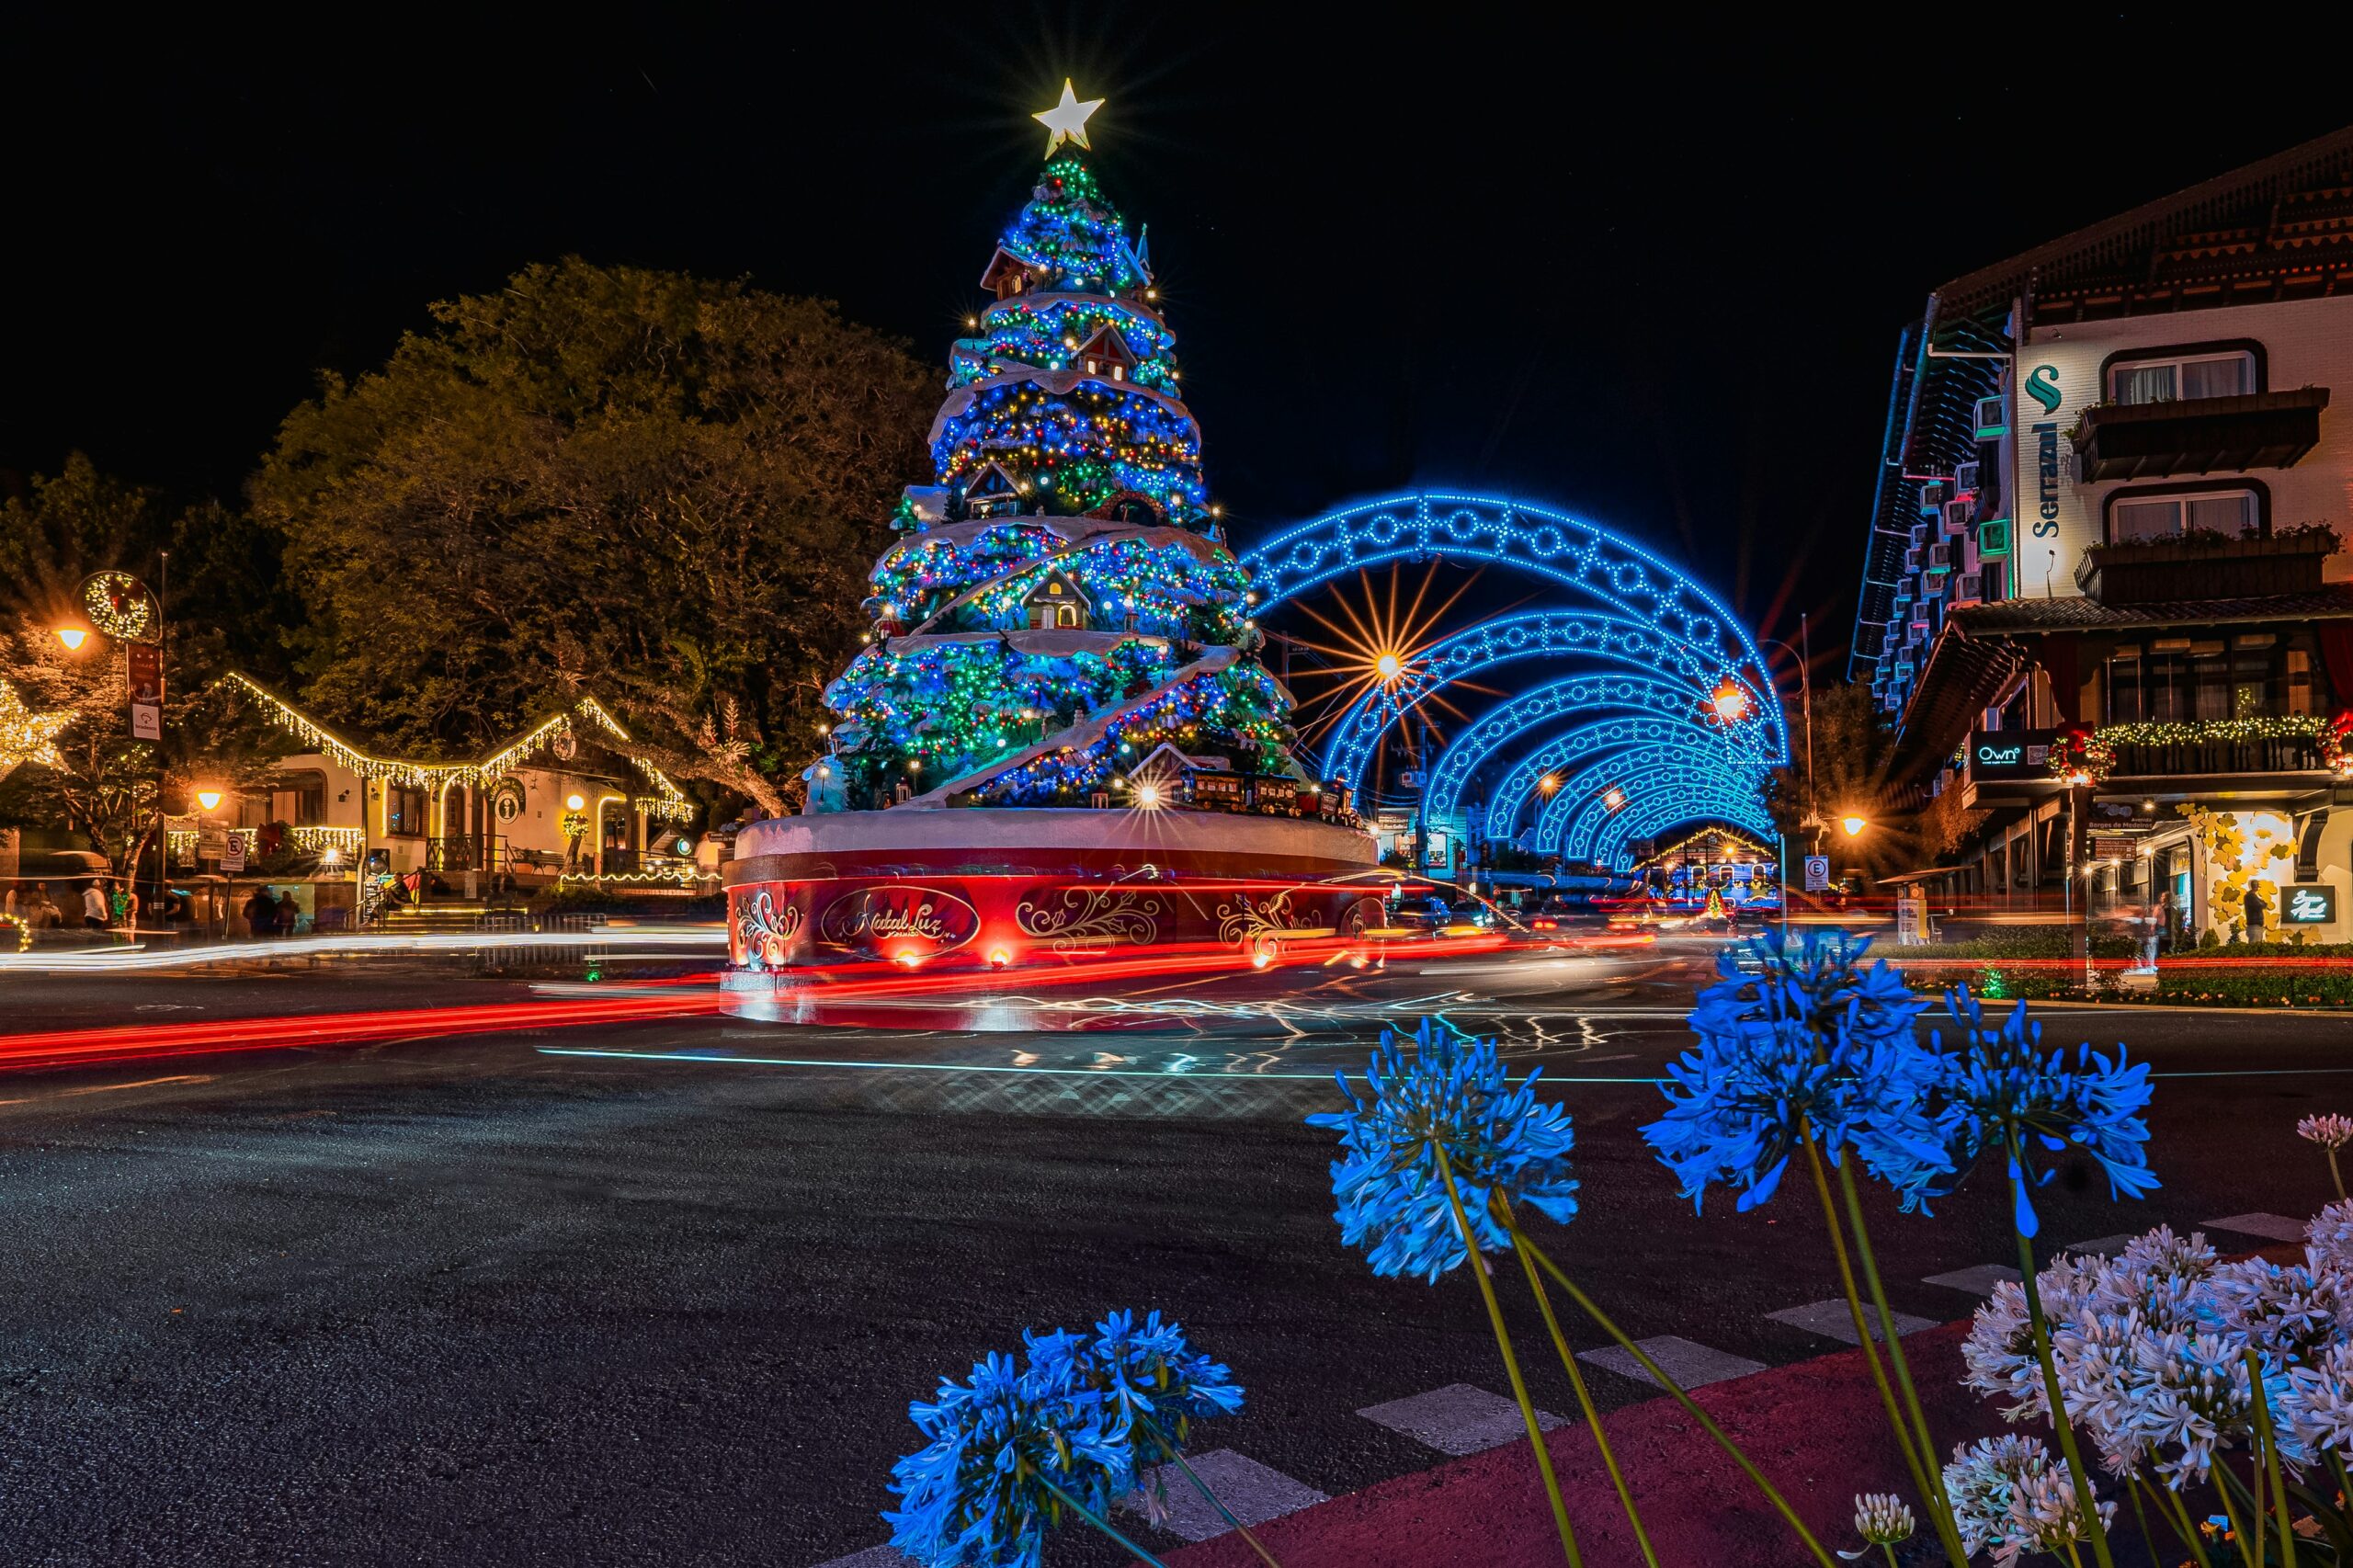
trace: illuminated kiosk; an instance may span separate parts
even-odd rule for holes
[[[1040,117],[1050,128],[1049,157],[1029,201],[1005,232],[981,281],[995,299],[949,353],[949,394],[928,436],[937,483],[907,489],[891,523],[901,537],[872,568],[868,645],[824,694],[835,717],[828,753],[806,768],[803,812],[744,827],[728,869],[733,989],[754,990],[803,966],[875,960],[995,966],[1038,957],[1212,943],[1253,952],[1290,936],[1347,935],[1380,921],[1377,849],[1342,790],[1321,785],[1296,760],[1289,692],[1260,665],[1247,574],[1228,550],[1200,473],[1199,445],[1143,250],[1077,155],[1091,108],[1066,90],[1064,105]]]

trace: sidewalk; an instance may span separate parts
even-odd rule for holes
[[[1255,1528],[1285,1568],[1559,1568],[1563,1557],[1537,1471],[1523,1439],[1303,1509]],[[1860,1349],[1850,1349],[1711,1386],[1692,1395],[1777,1485],[1827,1551],[1854,1548],[1852,1499],[1859,1491],[1895,1491],[1913,1498]],[[1662,1395],[1604,1418],[1661,1564],[1736,1568],[1786,1568],[1813,1562],[1792,1532],[1717,1445],[1674,1401]],[[1587,1568],[1640,1568],[1642,1558],[1586,1426],[1579,1420],[1549,1435],[1549,1445]],[[1903,1342],[1943,1456],[1961,1441],[2006,1430],[1997,1403],[1962,1389],[1960,1350],[1967,1320],[1906,1335]],[[1163,1555],[1172,1568],[1264,1568],[1246,1544],[1232,1534]],[[1530,1362],[1530,1376],[1552,1409],[1565,1393],[1558,1366]]]

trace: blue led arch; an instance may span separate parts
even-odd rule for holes
[[[1758,836],[1752,827],[1736,820],[1732,812],[1711,807],[1705,800],[1677,802],[1671,810],[1662,808],[1637,819],[1631,809],[1609,821],[1596,836],[1592,858],[1597,863],[1622,869],[1631,866],[1631,844],[1636,839],[1657,839],[1669,832],[1712,824],[1741,833],[1745,837]]]
[[[1535,755],[1545,759],[1532,768],[1526,757],[1506,776],[1485,829],[1488,837],[1507,836],[1518,808],[1544,774],[1612,747],[1673,742],[1725,753],[1753,766],[1762,763],[1755,749],[1763,733],[1758,726],[1744,725],[1728,731],[1697,718],[1691,690],[1679,684],[1613,673],[1595,673],[1558,681],[1510,697],[1454,734],[1433,769],[1424,795],[1425,813],[1434,819],[1457,817],[1470,779],[1506,745],[1548,723],[1582,718],[1596,721],[1549,740]],[[1514,802],[1501,829],[1492,824],[1506,798]]]
[[[1586,729],[1545,735],[1537,745],[1519,756],[1488,791],[1480,831],[1485,838],[1506,842],[1516,835],[1521,817],[1540,800],[1538,786],[1542,778],[1587,763],[1600,748]],[[1677,742],[1701,751],[1711,747],[1729,753],[1732,765],[1763,770],[1770,766],[1757,751],[1753,732],[1745,744],[1687,721],[1646,715],[1642,722],[1638,736],[1629,744],[1643,744]],[[1444,798],[1444,810],[1459,814],[1461,792],[1467,785],[1467,776],[1487,762],[1487,755],[1464,758],[1464,782],[1448,781],[1450,790]],[[1439,764],[1443,770],[1454,748]],[[1433,812],[1438,809],[1434,791]]]
[[[1750,769],[1728,765],[1687,745],[1639,746],[1609,755],[1569,778],[1540,813],[1533,846],[1540,852],[1581,860],[1592,859],[1596,835],[1611,817],[1631,812],[1636,820],[1664,825],[1702,815],[1721,815],[1741,826],[1771,836],[1775,832]],[[1623,790],[1628,804],[1612,813],[1603,799],[1612,787]]]
[[[1618,665],[1657,677],[1659,712],[1698,714],[1727,672],[1708,656],[1634,619],[1582,609],[1552,609],[1507,615],[1483,621],[1418,652],[1409,671],[1393,685],[1370,687],[1333,722],[1321,767],[1322,776],[1358,788],[1385,733],[1407,712],[1443,688],[1507,662],[1531,659]]]
[[[1643,549],[1573,515],[1523,502],[1437,491],[1354,506],[1290,527],[1241,558],[1262,611],[1350,573],[1392,561],[1439,558],[1518,569],[1570,589],[1588,606],[1498,617],[1416,652],[1415,670],[1392,688],[1367,692],[1336,721],[1323,762],[1322,775],[1360,789],[1366,768],[1390,726],[1444,686],[1508,660],[1544,657],[1574,666],[1595,663],[1628,665],[1660,680],[1658,719],[1690,718],[1689,745],[1710,767],[1723,750],[1720,738],[1705,733],[1704,704],[1727,679],[1748,690],[1752,710],[1741,726],[1756,738],[1740,748],[1745,786],[1752,797],[1761,790],[1766,771],[1790,756],[1786,722],[1755,644],[1743,626],[1712,595]],[[1459,763],[1444,804],[1451,813],[1467,774]],[[1557,722],[1560,714],[1529,711],[1528,726]],[[1493,734],[1487,756],[1509,739]]]

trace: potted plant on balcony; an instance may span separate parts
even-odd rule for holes
[[[2315,591],[2322,585],[2324,560],[2342,547],[2341,538],[2332,525],[2323,521],[2235,536],[2210,528],[2194,528],[2158,537],[2127,539],[2087,547],[2074,574],[2079,589],[2103,603],[2140,603],[2279,595]]]

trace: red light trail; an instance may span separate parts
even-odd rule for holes
[[[137,1060],[450,1036],[667,1021],[721,1015],[750,998],[790,1005],[903,1000],[930,994],[967,994],[982,977],[968,971],[908,971],[900,966],[880,962],[796,973],[773,994],[720,991],[711,973],[647,981],[630,989],[676,989],[677,994],[638,994],[306,1015],[271,1015],[178,1024],[148,1024],[0,1034],[0,1071],[97,1064]],[[1036,987],[1150,978],[1170,979],[1321,964],[1375,954],[1386,946],[1325,937],[1282,942],[1272,954],[1172,947],[1052,965],[1041,963],[996,971],[986,979]],[[1404,945],[1418,956],[1449,957],[1491,951],[1506,944],[1502,936],[1484,935]]]

